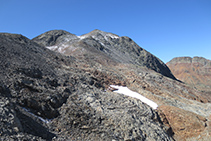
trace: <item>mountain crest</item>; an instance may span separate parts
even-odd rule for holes
[[[20,34],[16,34],[4,33],[0,33],[0,37],[6,39],[10,41],[8,42],[15,41],[19,43],[27,43],[31,40],[26,37]]]
[[[102,31],[97,29],[94,30],[86,34],[79,36],[79,37],[83,39],[89,37],[91,37],[95,39],[99,40],[99,38],[106,38],[106,39],[110,37],[111,38],[116,38],[114,39],[119,38],[119,36],[115,34],[107,32]]]
[[[202,57],[192,57],[194,58],[188,57],[178,57],[173,59],[167,63],[168,66],[171,70],[174,75],[180,80],[200,90],[209,92],[210,94],[211,90],[211,72],[210,74],[211,66],[211,60],[206,59]]]
[[[211,61],[202,57],[200,57],[196,56],[192,58],[190,57],[176,57],[172,59],[172,60],[168,62],[168,64],[183,63],[198,63],[204,66],[205,65],[211,65],[210,63]]]
[[[66,31],[62,30],[52,30],[47,32],[46,32],[32,39],[32,41],[33,41],[45,46],[52,46],[61,42],[65,39],[63,38],[70,39],[77,38],[77,36]]]
[[[35,41],[44,45],[50,49],[67,55],[72,55],[76,57],[82,55],[89,56],[89,58],[93,58],[93,56],[100,58],[102,55],[106,56],[108,60],[112,60],[115,62],[126,64],[134,64],[142,67],[146,67],[155,71],[165,76],[175,79],[168,67],[159,59],[136,44],[133,40],[128,37],[123,36],[122,38],[117,35],[112,33],[102,31],[96,29],[89,33],[79,36],[74,35],[69,33],[65,31],[50,31],[43,34],[33,39]]]

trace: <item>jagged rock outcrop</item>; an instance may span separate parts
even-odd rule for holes
[[[194,58],[188,57],[179,57],[173,59],[167,63],[168,67],[170,68],[172,72],[176,77],[178,79],[188,84],[193,87],[197,88],[199,90],[203,91],[208,92],[207,96],[209,96],[211,92],[211,61],[202,57],[192,57]]]
[[[200,136],[208,140],[210,136],[206,133],[210,131],[210,115],[211,101],[205,97],[201,93],[174,79],[169,71],[165,76],[161,66],[166,67],[158,59],[138,46],[129,37],[118,37],[117,35],[96,30],[92,32],[79,37],[64,31],[51,31],[43,34],[31,40],[21,35],[1,33],[0,36],[0,99],[0,123],[0,140],[145,140],[149,141],[154,140],[186,140],[188,139],[195,140]],[[141,94],[157,103],[159,107],[156,111],[144,103],[137,99],[112,92],[109,88],[110,85],[115,85],[126,86],[132,90]],[[201,130],[190,130],[191,134],[184,136],[185,132],[196,125]],[[184,132],[181,131],[175,123],[171,121],[175,119],[181,126],[184,122]],[[180,121],[180,114],[186,119]],[[142,55],[145,61],[139,60]],[[185,115],[186,111],[190,115]],[[170,111],[176,111],[175,114]],[[144,57],[148,56],[149,60]]]

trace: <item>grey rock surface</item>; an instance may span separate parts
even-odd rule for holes
[[[120,37],[114,34],[97,30],[81,36],[76,36],[65,31],[55,30],[43,34],[31,40],[21,35],[4,33],[0,33],[0,122],[1,127],[0,132],[0,140],[97,140],[144,140],[149,141],[156,140],[173,140],[177,137],[181,137],[177,130],[173,130],[175,126],[169,124],[167,116],[161,111],[168,113],[169,106],[179,108],[182,112],[196,113],[191,115],[196,115],[196,120],[199,115],[203,117],[198,123],[203,123],[199,127],[208,131],[206,119],[210,114],[211,103],[197,91],[191,89],[181,82],[177,81],[162,61],[140,47],[128,37]],[[152,100],[165,109],[160,109],[154,110],[144,103],[137,99],[112,92],[109,88],[110,85],[126,86],[132,90]],[[185,126],[182,131],[187,131]],[[195,138],[202,134],[197,134]]]
[[[64,133],[68,136],[71,136],[71,139],[80,140],[86,139],[89,140],[172,140],[166,133],[163,129],[163,125],[159,120],[158,114],[149,107],[138,100],[117,94],[107,92],[103,92],[95,89],[80,88],[77,92],[73,94],[68,98],[67,103],[63,105],[60,109],[61,113],[60,117],[52,122],[53,127],[61,131],[59,132]],[[71,126],[65,126],[69,124]]]
[[[0,135],[0,140],[96,140],[161,140],[172,140],[171,136],[167,134],[163,124],[159,119],[158,114],[145,104],[135,99],[110,92],[105,92],[107,85],[117,83],[121,85],[125,85],[124,79],[121,75],[105,69],[99,70],[92,68],[88,71],[80,67],[80,61],[73,57],[60,54],[47,49],[42,45],[28,39],[21,35],[1,33],[0,36],[0,78],[1,82],[0,93],[0,118],[1,124]],[[59,37],[55,37],[52,44],[57,43]],[[65,34],[59,32],[58,36]],[[47,41],[52,38],[46,38]]]
[[[55,30],[57,31],[50,31],[50,32],[55,34],[49,34],[49,32],[47,32],[33,39],[32,40],[40,44],[43,44],[47,46],[53,46],[48,48],[54,50],[55,50],[61,53],[68,55],[72,54],[72,51],[70,51],[73,47],[76,48],[94,51],[94,49],[97,49],[99,54],[99,51],[103,54],[108,56],[117,62],[129,64],[135,64],[139,66],[143,66],[153,70],[165,76],[169,77],[173,79],[176,79],[172,74],[168,67],[159,59],[153,55],[136,44],[133,40],[128,37],[122,36],[124,37],[119,37],[119,36],[111,33],[105,32],[99,30],[95,30],[87,34],[78,37],[78,40],[74,35],[74,38],[70,38],[66,36],[60,36],[63,41],[63,45],[59,44],[55,44],[54,40],[50,43],[49,40],[44,40],[47,38],[55,38],[56,35],[57,37],[57,32],[62,32],[64,31],[59,31]],[[39,37],[41,36],[42,38]]]

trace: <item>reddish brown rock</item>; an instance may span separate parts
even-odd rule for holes
[[[206,118],[203,117],[194,113],[175,107],[171,106],[164,106],[164,105],[159,107],[160,114],[162,118],[161,119],[166,125],[171,127],[174,133],[174,138],[177,140],[185,140],[188,138],[196,137],[202,133],[205,129],[207,125],[206,124]]]
[[[180,80],[198,89],[199,90],[209,92],[211,91],[211,61],[201,57],[193,57],[195,58],[187,57],[177,57],[179,58],[175,58],[168,62],[167,65],[170,69],[175,77]],[[210,94],[209,95],[210,97]]]

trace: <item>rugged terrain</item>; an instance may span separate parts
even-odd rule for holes
[[[1,124],[0,134],[1,140],[146,140],[150,141],[155,140],[210,140],[210,130],[211,100],[198,91],[177,80],[166,65],[162,61],[139,46],[131,39],[127,37],[120,37],[114,34],[96,30],[84,35],[79,36],[60,30],[53,30],[40,35],[31,40],[21,35],[4,33],[0,33],[0,58],[1,62],[0,67],[0,116]],[[158,104],[156,111],[146,104],[135,98],[116,93],[110,88],[110,85],[126,86],[133,91],[137,92]]]
[[[206,59],[202,57],[192,57],[194,58],[188,57],[178,57],[173,59],[167,63],[168,67],[169,67],[176,78],[184,82],[197,89],[201,91],[207,92],[207,93],[211,94],[211,60]]]

